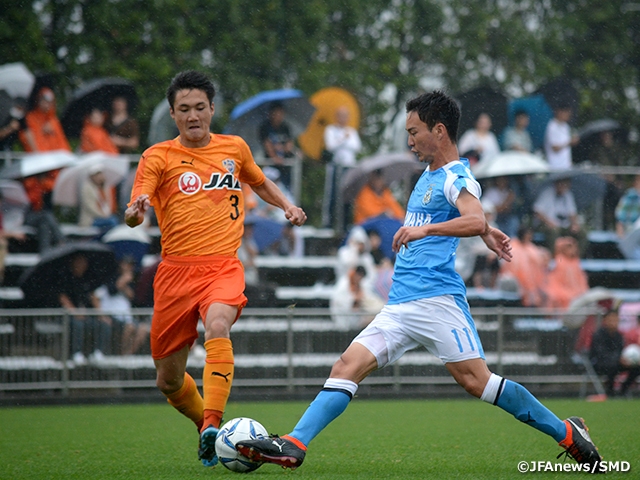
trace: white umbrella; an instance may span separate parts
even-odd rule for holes
[[[35,77],[22,62],[17,62],[15,63],[11,63],[0,66],[0,88],[6,91],[13,98],[22,97],[20,98],[28,99],[29,97],[35,82]]]
[[[77,164],[62,170],[57,178],[53,189],[52,200],[54,205],[66,206],[73,207],[79,205],[79,195],[81,186],[83,182],[87,181],[91,168],[98,164],[102,166],[102,170],[106,178],[106,186],[115,186],[125,177],[129,169],[129,160],[127,156],[123,155],[113,155],[100,152],[94,152],[83,156]]]
[[[402,152],[388,153],[379,154],[360,160],[355,167],[346,172],[341,181],[340,185],[343,201],[346,203],[353,201],[359,192],[366,183],[370,173],[380,169],[383,177],[388,184],[401,180],[408,180],[413,175],[425,170],[426,165],[418,161],[415,155],[407,151]]]
[[[124,224],[115,226],[102,236],[102,241],[107,244],[122,241],[134,241],[148,244],[151,242],[151,238],[147,231],[147,225],[142,224],[132,228]]]
[[[514,175],[521,175],[543,173],[549,172],[549,165],[544,159],[531,153],[515,151],[505,151],[484,160],[475,165],[472,169],[474,175],[477,179]]]
[[[567,312],[570,313],[576,313],[575,315],[567,316],[564,320],[565,325],[571,328],[576,328],[582,325],[587,316],[586,312],[584,315],[578,315],[577,313],[585,310],[593,309],[599,301],[609,299],[614,299],[616,295],[612,291],[603,287],[594,287],[572,301],[569,306]]]
[[[21,182],[8,180],[0,180],[0,190],[3,202],[17,206],[28,206],[30,202],[25,189]]]
[[[53,151],[37,153],[25,154],[20,160],[13,163],[0,172],[0,178],[7,179],[16,179],[23,178],[70,166],[77,162],[78,157],[69,151],[61,150]]]

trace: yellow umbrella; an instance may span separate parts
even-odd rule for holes
[[[309,157],[316,160],[320,160],[324,146],[324,130],[326,126],[335,122],[335,118],[336,110],[341,107],[347,107],[350,113],[348,125],[358,130],[360,119],[360,110],[357,101],[353,95],[344,89],[337,87],[328,87],[320,90],[315,93],[310,97],[309,101],[316,109],[304,132],[298,136],[298,141],[299,145],[303,152]]]

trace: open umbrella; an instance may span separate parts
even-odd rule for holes
[[[425,170],[426,166],[418,161],[413,153],[407,152],[396,152],[394,153],[384,153],[362,159],[357,165],[346,173],[341,180],[340,186],[342,197],[344,203],[349,203],[353,201],[359,192],[366,183],[370,173],[380,169],[384,178],[388,185],[396,181],[410,180],[412,176]]]
[[[115,275],[117,267],[113,251],[104,244],[97,242],[79,242],[77,243],[68,243],[50,250],[42,256],[36,265],[26,270],[19,279],[18,283],[25,296],[25,302],[31,307],[51,307],[59,305],[58,298],[60,285],[57,280],[68,269],[72,258],[80,253],[88,259],[88,270],[82,278],[89,289],[93,290],[105,283]]]
[[[524,152],[514,151],[504,151],[495,156],[483,160],[475,165],[472,169],[475,177],[479,179],[513,175],[521,175],[543,173],[549,172],[549,167],[548,162],[536,155]]]
[[[110,111],[113,98],[121,96],[126,98],[129,109],[133,110],[137,103],[137,95],[133,84],[128,80],[121,78],[99,78],[90,81],[80,86],[73,94],[70,101],[64,111],[61,121],[66,134],[69,137],[77,138],[80,134],[85,116],[94,108],[98,108],[104,111]]]
[[[73,164],[77,162],[78,158],[75,154],[63,150],[26,154],[19,160],[6,167],[0,171],[0,178],[7,179],[17,179],[39,174],[62,168]]]
[[[148,144],[153,145],[157,143],[177,137],[179,133],[178,129],[173,119],[170,114],[170,107],[168,101],[165,99],[160,102],[154,109],[150,121],[148,137]]]
[[[115,256],[118,261],[126,257],[132,258],[136,264],[137,268],[141,267],[143,258],[148,252],[150,247],[151,239],[150,235],[146,231],[146,225],[141,225],[131,228],[125,224],[121,224],[114,227],[104,234],[101,241],[110,247],[114,252]]]
[[[7,203],[16,206],[28,206],[30,202],[23,185],[21,182],[8,180],[0,180],[0,194],[1,194],[3,203]]]
[[[100,152],[94,152],[82,156],[80,160],[74,165],[63,169],[59,174],[54,185],[52,196],[52,201],[54,205],[67,206],[71,207],[79,205],[79,194],[82,183],[87,181],[90,169],[94,166],[98,164],[102,166],[102,170],[105,176],[105,184],[110,187],[117,185],[127,174],[129,170],[129,161],[127,156],[123,155],[113,155]]]
[[[306,129],[297,139],[302,150],[307,156],[316,160],[320,160],[324,146],[324,130],[327,125],[335,123],[336,111],[341,107],[346,107],[350,113],[348,125],[357,130],[360,122],[360,111],[358,103],[355,97],[348,91],[338,87],[329,87],[319,90],[310,97],[310,102],[316,109],[311,118]]]
[[[17,98],[19,97],[25,99],[29,98],[31,92],[35,82],[35,77],[27,67],[21,62],[14,63],[11,63],[0,66],[0,89],[6,90],[9,95],[13,98]]]
[[[558,107],[569,107],[575,112],[579,105],[579,94],[569,78],[559,77],[548,82],[537,90],[535,94],[542,94],[552,110]]]
[[[259,127],[267,119],[270,107],[275,103],[280,103],[283,107],[286,115],[285,120],[292,130],[292,134],[295,138],[305,130],[315,110],[313,106],[301,91],[292,89],[281,89],[262,92],[237,105],[231,112],[230,121],[225,128],[225,132],[241,136],[254,152],[262,149],[259,137]]]
[[[571,180],[571,191],[574,197],[577,209],[582,212],[589,207],[595,202],[601,200],[606,190],[606,180],[596,173],[590,173],[578,168],[574,168],[570,170],[554,172],[546,179],[534,186],[534,195],[537,196],[542,190],[551,185],[557,180],[566,178]]]
[[[8,124],[11,119],[11,110],[14,105],[14,100],[7,92],[7,91],[2,89],[0,92],[0,128]]]
[[[527,130],[530,134],[534,150],[542,149],[544,142],[544,138],[547,124],[553,117],[553,111],[542,94],[538,94],[527,97],[524,97],[512,100],[508,106],[509,123],[513,125],[516,111],[525,111],[529,116],[530,121]]]
[[[461,113],[459,132],[461,134],[470,129],[475,127],[475,123],[477,118],[480,113],[487,113],[491,118],[492,122],[492,126],[491,130],[498,136],[504,129],[507,125],[507,97],[501,92],[487,86],[482,86],[455,96],[460,105]]]

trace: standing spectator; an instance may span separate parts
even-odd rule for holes
[[[273,161],[274,167],[280,171],[282,181],[287,188],[291,189],[291,174],[289,166],[284,165],[284,159],[294,157],[294,143],[290,127],[285,120],[285,111],[281,102],[273,102],[270,107],[267,119],[259,126],[259,137],[263,147],[265,156]]]
[[[2,204],[3,200],[0,192],[0,285],[2,285],[4,281],[5,267],[5,262],[8,251],[9,239],[13,238],[17,240],[24,240],[25,236],[22,232],[15,232],[6,230],[4,226],[3,219],[3,211]]]
[[[38,92],[36,107],[27,113],[25,118],[26,128],[20,132],[19,137],[26,152],[35,152],[59,150],[71,151],[71,149],[60,122],[56,113],[55,96],[52,90],[48,87],[44,87]]]
[[[78,224],[81,226],[95,226],[106,231],[118,224],[118,220],[114,213],[113,197],[111,189],[106,184],[106,178],[104,173],[102,164],[98,163],[91,166],[89,170],[89,177],[81,184],[80,199],[80,208]]]
[[[369,175],[367,183],[362,188],[358,194],[354,202],[354,224],[358,225],[363,223],[368,220],[382,215],[402,221],[404,220],[405,211],[393,195],[384,178],[382,171],[376,170]]]
[[[571,128],[568,122],[571,118],[572,114],[572,110],[569,106],[561,105],[554,109],[554,116],[549,122],[546,127],[544,139],[544,147],[547,160],[552,171],[557,171],[568,170],[572,168],[572,147],[579,143],[579,137],[571,133]]]
[[[139,126],[137,120],[129,115],[127,98],[120,96],[116,96],[112,101],[112,109],[106,127],[112,141],[118,149],[119,153],[126,154],[133,153],[138,149],[140,142]]]
[[[14,100],[14,104],[10,109],[8,122],[0,128],[0,150],[11,150],[21,131],[27,128],[25,114],[26,100],[22,98],[18,98]]]
[[[624,346],[624,340],[622,334],[618,331],[619,319],[619,315],[618,310],[619,302],[614,302],[605,311],[603,315],[601,327],[594,333],[591,342],[589,357],[596,373],[607,377],[605,384],[605,393],[610,396],[615,395],[615,379],[618,374],[623,372],[627,372],[627,377],[620,387],[620,395],[625,395],[628,389],[640,374],[640,366],[633,366],[629,365],[620,357]]]
[[[464,157],[468,151],[475,151],[479,156],[479,162],[497,155],[501,151],[495,134],[491,131],[492,123],[490,115],[482,111],[476,119],[475,127],[464,132],[459,141],[458,148]]]
[[[118,150],[104,126],[106,114],[98,108],[94,108],[86,115],[80,137],[80,151],[86,153],[100,151],[108,153],[117,154]]]
[[[503,134],[503,144],[504,150],[512,150],[526,152],[532,152],[532,142],[531,137],[527,129],[529,125],[530,119],[529,114],[524,110],[516,110],[514,118],[514,125],[506,128]]]
[[[601,132],[598,136],[598,142],[589,154],[590,159],[596,166],[613,166],[615,167],[628,165],[628,157],[624,149],[616,139],[614,133],[610,130]],[[616,207],[621,197],[623,188],[621,176],[617,175],[607,174],[602,176],[606,182],[606,186],[602,202],[602,228],[605,230],[616,230],[615,214]]]
[[[354,167],[356,163],[356,155],[360,152],[362,145],[358,132],[348,124],[350,114],[348,108],[344,106],[336,109],[336,123],[328,125],[324,131],[324,138],[325,150],[330,153],[331,160],[327,162],[326,168],[324,194],[323,199],[322,222],[324,227],[331,227],[336,200],[336,190],[345,170]]]
[[[567,235],[572,236],[578,240],[580,252],[584,252],[586,245],[586,235],[579,221],[575,199],[571,190],[571,179],[563,176],[558,176],[551,185],[542,190],[535,202],[533,207],[535,216],[539,221],[541,230],[545,237],[545,244],[549,250],[553,250],[556,238]]]

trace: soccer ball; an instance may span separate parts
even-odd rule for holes
[[[630,344],[623,349],[621,356],[623,358],[632,366],[636,366],[640,364],[640,345],[636,344]]]
[[[235,472],[250,472],[260,467],[262,463],[253,462],[248,459],[237,452],[235,445],[238,441],[251,439],[268,438],[268,432],[260,423],[253,419],[240,417],[241,418],[235,418],[225,423],[220,429],[215,442],[215,449],[220,463],[228,469]]]

